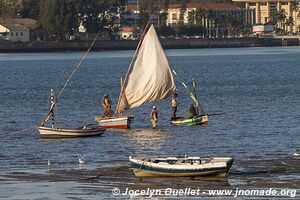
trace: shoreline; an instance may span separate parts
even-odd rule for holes
[[[300,46],[300,38],[227,38],[215,39],[208,38],[202,39],[192,39],[161,39],[161,42],[164,49],[181,49],[218,48],[261,47],[269,47],[292,46]],[[92,41],[55,41],[53,42],[29,42],[25,43],[19,42],[10,42],[0,43],[0,53],[24,53],[47,52],[74,51],[84,51],[88,48]],[[91,51],[116,50],[135,50],[139,40],[121,40],[117,41],[109,40],[97,40]]]

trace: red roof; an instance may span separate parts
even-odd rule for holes
[[[187,3],[186,6],[186,8],[193,8],[200,9],[198,8],[207,9],[239,9],[239,8],[232,4],[228,3]],[[180,4],[171,4],[170,3],[169,8],[180,8],[183,6]]]
[[[129,27],[122,27],[121,29],[120,27],[120,32],[127,33],[133,32],[133,28]]]
[[[139,11],[140,10],[140,6],[138,5],[127,5],[126,8],[127,11]]]

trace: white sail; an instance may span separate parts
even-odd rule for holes
[[[121,97],[118,109],[118,112],[123,112],[128,109],[140,106],[141,105],[150,102],[166,98],[170,96],[174,93],[176,88],[172,73],[170,69],[169,64],[163,49],[153,26],[151,25],[141,45],[137,58],[135,62],[132,70],[128,78],[127,84],[124,90],[124,95]]]

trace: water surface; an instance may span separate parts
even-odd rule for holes
[[[101,137],[93,138],[52,140],[40,140],[35,124],[43,121],[49,105],[49,92],[52,87],[58,93],[66,79],[85,52],[0,54],[0,136],[0,198],[9,199],[72,199],[76,198],[89,199],[112,197],[111,190],[115,187],[122,188],[135,188],[198,187],[203,189],[236,188],[300,188],[300,162],[290,157],[294,150],[300,147],[299,125],[300,117],[300,48],[257,48],[170,50],[166,51],[171,65],[190,87],[194,77],[198,85],[197,94],[206,111],[211,114],[222,113],[210,117],[209,125],[204,127],[199,126],[191,127],[169,125],[169,119],[171,114],[170,99],[145,105],[130,111],[135,117],[133,129],[124,131],[108,130]],[[118,97],[120,77],[125,75],[134,51],[105,51],[91,53],[84,62],[66,89],[58,105],[56,116],[58,126],[67,127],[77,127],[94,122],[94,116],[103,114],[100,104],[102,96],[106,93],[110,95],[115,106]],[[136,179],[128,169],[128,156],[174,156],[184,154],[194,156],[231,156],[236,159],[228,178],[224,180],[198,180],[184,179],[144,180]],[[178,115],[187,115],[189,105],[192,101],[177,80],[179,108]],[[158,107],[159,127],[156,131],[150,128],[149,114],[153,105]],[[77,161],[79,157],[86,160],[86,164],[80,167]],[[48,160],[52,162],[51,166],[46,165]]]

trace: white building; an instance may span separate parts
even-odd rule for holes
[[[251,9],[255,10],[255,14],[256,24],[261,24],[274,23],[271,18],[277,18],[276,22],[277,28],[278,28],[287,32],[299,32],[300,28],[300,4],[299,0],[233,0],[233,2],[244,3],[246,9]],[[284,14],[279,17],[278,14]]]
[[[4,24],[0,24],[0,38],[11,41],[16,42],[29,42],[30,40],[30,30],[27,28],[19,24],[7,23],[2,23]]]

